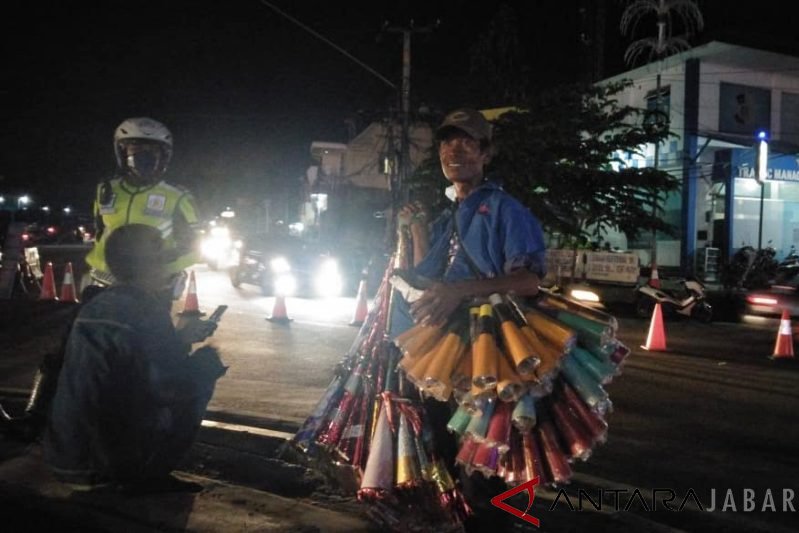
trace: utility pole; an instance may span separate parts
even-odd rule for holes
[[[424,27],[416,27],[412,19],[407,27],[391,26],[385,26],[384,30],[391,33],[401,33],[403,37],[402,64],[402,79],[400,95],[401,127],[399,158],[396,170],[396,179],[392,181],[392,197],[396,208],[408,201],[407,179],[410,175],[410,101],[411,79],[411,38],[413,34],[430,33],[438,26],[438,22]]]
[[[703,29],[704,22],[701,12],[693,0],[642,0],[628,3],[622,14],[620,28],[622,34],[634,33],[637,25],[644,17],[654,15],[656,19],[657,37],[640,39],[630,44],[624,55],[625,62],[632,66],[645,51],[649,52],[649,60],[657,59],[655,107],[656,127],[660,127],[661,118],[668,119],[670,114],[670,108],[667,115],[662,114],[662,99],[661,76],[663,59],[672,54],[680,52],[688,48],[687,36],[672,36],[669,27],[672,23],[672,10],[679,18],[688,34]],[[657,256],[657,246],[656,231],[652,229],[651,264],[656,264]],[[658,169],[660,146],[660,139],[654,145],[654,170]],[[658,210],[658,195],[655,193],[653,200],[653,218],[657,218]],[[683,235],[683,248],[686,248],[687,241],[695,241],[696,235]],[[684,188],[688,187],[687,177],[684,177]],[[665,119],[666,132],[669,127],[669,121]]]

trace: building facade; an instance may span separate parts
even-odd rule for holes
[[[722,262],[742,246],[774,246],[779,259],[799,244],[799,79],[799,58],[720,42],[712,42],[621,74],[602,82],[631,80],[633,84],[620,95],[620,104],[661,111],[668,118],[670,130],[677,136],[661,144],[656,152],[654,146],[645,147],[645,157],[624,154],[625,164],[637,166],[656,166],[682,179],[681,192],[672,196],[662,207],[663,216],[678,229],[678,238],[658,235],[656,253],[658,265],[678,267],[684,272],[704,273],[709,250],[714,251]],[[769,138],[768,176],[762,183],[754,178],[756,136],[762,130]],[[643,264],[649,263],[651,242],[628,242],[629,249],[638,249]]]
[[[308,169],[304,178],[304,200],[300,220],[306,228],[313,228],[324,237],[337,239],[350,243],[375,243],[384,239],[385,226],[379,217],[392,216],[387,211],[392,201],[392,187],[399,185],[391,181],[397,174],[394,168],[399,153],[401,129],[399,124],[390,121],[372,123],[346,144],[314,141],[311,145],[311,155],[313,163]],[[419,122],[409,127],[409,155],[411,171],[429,157],[433,141],[432,130],[429,125]]]

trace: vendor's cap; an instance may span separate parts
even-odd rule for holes
[[[436,139],[441,139],[446,133],[452,129],[458,129],[466,133],[477,140],[491,141],[491,125],[479,111],[465,108],[456,110],[448,114],[440,126],[436,129]]]

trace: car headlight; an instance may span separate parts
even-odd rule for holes
[[[343,281],[339,270],[337,261],[332,258],[327,258],[322,262],[314,280],[314,285],[315,291],[319,296],[328,297],[338,296],[342,293],[343,287]]]
[[[201,244],[202,255],[207,259],[221,262],[227,259],[230,250],[233,244],[228,227],[215,227],[210,230],[210,233],[203,238]]]
[[[270,266],[272,270],[275,274],[279,274],[288,273],[291,269],[290,265],[287,259],[283,256],[274,258],[270,262]]]
[[[296,278],[290,273],[281,273],[274,278],[274,288],[275,294],[282,296],[291,296],[296,292],[297,286]]]
[[[210,233],[211,237],[218,238],[222,238],[222,239],[230,241],[230,233],[229,228],[222,226],[216,226],[210,229]]]
[[[571,297],[579,301],[592,302],[596,303],[600,302],[599,295],[593,291],[588,290],[584,289],[573,289],[570,293]]]

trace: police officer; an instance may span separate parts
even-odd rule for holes
[[[142,224],[157,228],[163,238],[167,261],[167,283],[160,292],[159,300],[167,307],[184,292],[187,277],[184,269],[198,261],[197,238],[199,231],[199,213],[193,196],[185,189],[169,184],[162,179],[171,159],[173,142],[171,133],[167,127],[152,118],[127,118],[117,128],[114,134],[114,148],[118,169],[117,176],[98,185],[94,206],[96,236],[93,248],[86,256],[90,280],[84,280],[81,301],[86,302],[96,293],[98,286],[107,287],[115,282],[106,262],[105,247],[110,234],[120,227],[131,224]],[[0,406],[0,433],[30,440],[37,438],[45,420],[62,365],[66,337],[60,349],[47,354],[37,370],[28,402],[23,415],[14,418]]]
[[[195,200],[188,190],[168,183],[162,179],[171,159],[173,142],[172,136],[168,128],[159,122],[149,118],[128,118],[117,127],[114,135],[114,148],[119,172],[116,178],[99,183],[93,209],[97,227],[95,245],[86,258],[92,280],[102,285],[109,285],[114,282],[105,260],[105,244],[110,234],[121,226],[134,223],[147,225],[157,228],[160,232],[170,255],[167,269],[170,276],[170,290],[174,299],[182,295],[186,277],[184,270],[199,260],[196,252],[199,229],[199,215]]]

